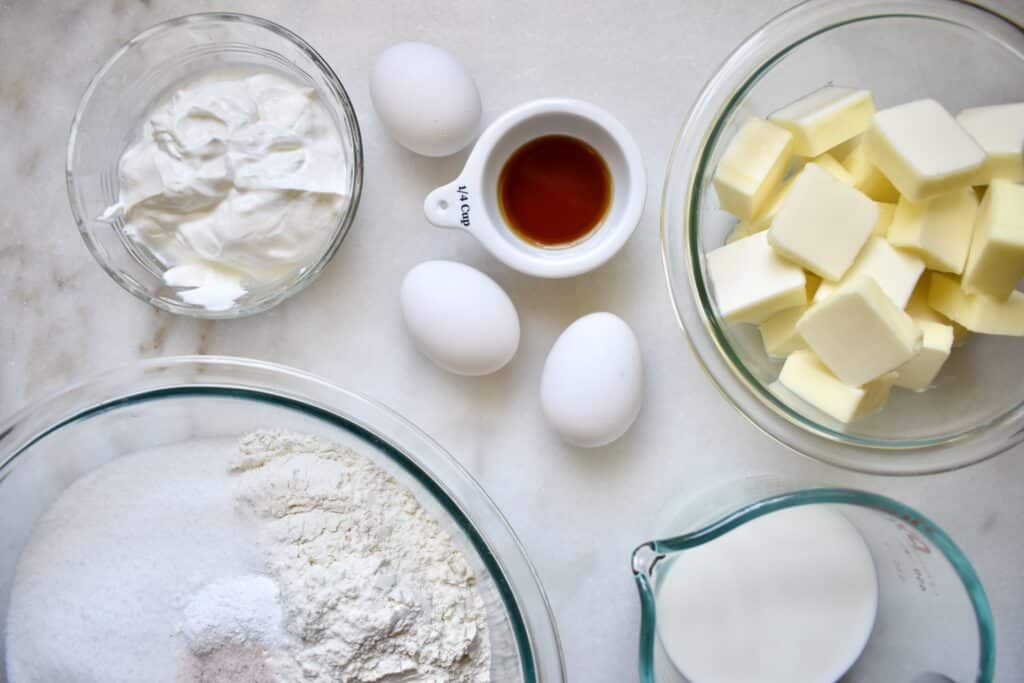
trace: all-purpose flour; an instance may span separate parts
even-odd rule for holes
[[[237,447],[223,440],[185,443],[119,458],[71,485],[38,523],[21,558],[12,591],[5,646],[9,683],[114,683],[134,681],[178,683],[304,681],[357,683],[406,680],[436,683],[484,683],[490,680],[490,650],[484,610],[471,570],[453,542],[405,488],[358,453],[310,436],[260,431],[244,437]]]
[[[277,432],[258,432],[242,438],[234,468],[241,480],[240,500],[265,521],[261,526],[270,572],[281,580],[290,645],[270,654],[269,667],[281,680],[356,681],[419,681],[435,683],[482,683],[490,680],[489,646],[484,609],[468,564],[445,532],[392,477],[355,452],[311,436]]]

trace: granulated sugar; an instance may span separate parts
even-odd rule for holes
[[[483,604],[468,564],[447,534],[404,487],[357,452],[314,437],[269,431],[247,435],[239,444],[224,440],[184,443],[120,458],[73,483],[39,521],[18,565],[8,618],[6,648],[9,683],[136,683],[264,683],[308,680],[353,683],[388,680],[430,681],[434,683],[487,683],[490,679],[490,646]]]
[[[58,680],[79,683],[176,683],[179,664],[190,657],[187,642],[179,632],[185,607],[195,594],[218,579],[264,572],[264,562],[253,523],[237,510],[233,485],[226,473],[234,449],[232,440],[181,443],[119,458],[74,482],[37,523],[17,567],[7,621],[6,657],[9,683],[53,683]]]

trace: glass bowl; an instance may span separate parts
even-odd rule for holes
[[[795,451],[847,469],[880,474],[919,474],[960,468],[999,453],[1024,440],[1024,339],[973,334],[963,348],[955,349],[932,390],[918,394],[896,389],[884,411],[845,426],[807,405],[775,384],[782,362],[767,356],[755,326],[725,326],[707,287],[705,253],[722,245],[736,220],[720,209],[710,181],[725,146],[748,116],[766,114],[829,83],[871,89],[879,109],[922,97],[934,97],[954,112],[968,106],[1024,100],[1024,28],[998,14],[958,0],[824,0],[804,3],[778,16],[747,39],[727,60],[704,88],[677,137],[663,190],[661,228],[663,259],[674,309],[700,362],[725,397],[760,430]]]
[[[0,586],[0,680],[7,680],[4,672],[7,612],[16,564],[36,520],[72,482],[103,464],[137,451],[199,438],[234,437],[255,429],[278,428],[316,434],[356,449],[407,487],[460,548],[474,572],[487,611],[492,653],[491,681],[561,683],[565,680],[563,659],[554,621],[541,585],[518,540],[494,504],[456,460],[419,429],[384,406],[287,367],[248,360],[217,357],[178,357],[147,361],[107,373],[25,409],[0,424]]]
[[[363,169],[362,145],[356,114],[342,84],[326,61],[302,38],[273,22],[243,14],[205,13],[176,18],[151,27],[128,42],[111,57],[89,83],[72,122],[67,149],[66,176],[69,199],[78,229],[93,256],[116,282],[137,297],[168,312],[203,318],[236,318],[264,311],[298,292],[314,280],[338,250],[354,218],[361,193]],[[117,199],[119,190],[118,164],[123,151],[137,139],[146,112],[180,82],[206,70],[227,67],[257,68],[276,72],[313,88],[337,127],[349,168],[346,190],[348,198],[333,232],[314,262],[273,282],[251,289],[227,310],[214,311],[182,301],[162,279],[164,267],[148,252],[125,235],[121,217],[109,222],[98,219]]]

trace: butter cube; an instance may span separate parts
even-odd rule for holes
[[[878,217],[871,233],[877,236],[886,236],[895,214],[896,208],[896,203],[876,202],[878,209]]]
[[[796,328],[796,324],[806,311],[808,306],[798,306],[779,312],[768,319],[759,327],[766,352],[770,356],[780,358],[787,356],[792,351],[806,347],[806,344]]]
[[[830,149],[828,153],[845,166],[846,159],[852,151],[862,144],[863,140],[863,134],[854,137]]]
[[[814,163],[830,173],[834,177],[847,185],[854,186],[854,179],[844,166],[830,154],[826,153],[810,159],[808,163]]]
[[[794,152],[805,157],[815,157],[840,144],[864,132],[870,125],[876,107],[869,91],[832,86],[826,86],[777,111],[769,117],[770,121],[791,131],[794,137]]]
[[[779,377],[779,382],[802,400],[843,423],[847,423],[881,409],[888,399],[897,373],[889,373],[861,387],[849,386],[838,379],[810,350],[796,350],[786,359]]]
[[[828,297],[836,288],[860,275],[870,276],[898,308],[905,308],[925,267],[923,261],[910,253],[897,249],[881,237],[872,236],[861,251],[853,265],[839,284],[823,283],[816,292],[813,301],[818,302]]]
[[[910,200],[919,201],[968,185],[985,161],[985,154],[974,140],[939,103],[931,99],[922,99],[875,113],[873,124],[865,136],[867,158],[878,167],[900,192]]]
[[[1024,275],[1024,187],[1005,180],[996,180],[989,187],[981,204],[967,261],[962,280],[962,288],[968,292],[985,294],[1000,299],[1007,298]]]
[[[814,163],[808,163],[796,178],[793,185],[774,218],[768,233],[768,241],[780,254],[825,279],[838,281],[854,262],[858,253],[870,235],[877,220],[877,205],[860,192],[844,184]]]
[[[924,274],[920,279],[907,305],[905,310],[919,325],[923,322],[932,322],[952,326],[954,335],[953,348],[962,347],[970,333],[965,327],[932,308],[928,302],[931,276],[929,272]]]
[[[831,296],[813,305],[797,324],[797,329],[808,345],[830,370],[846,384],[860,386],[898,368],[912,358],[920,348],[922,332],[908,315],[893,303],[872,278],[860,274],[837,289]]]
[[[727,147],[720,161],[714,177],[714,183],[721,207],[742,220],[749,220],[756,215],[784,175],[792,154],[792,133],[760,118],[752,117],[742,127]]]
[[[919,353],[897,370],[896,386],[916,391],[923,391],[929,388],[950,354],[954,338],[953,326],[927,321],[915,321],[922,331],[922,346]]]
[[[895,246],[907,249],[920,257],[930,269],[958,274],[963,271],[970,248],[978,206],[977,197],[971,188],[964,187],[923,202],[914,202],[904,198],[900,199],[887,234],[888,240]]]
[[[735,225],[726,238],[724,244],[730,244],[742,238],[748,237],[756,232],[755,225],[748,221],[741,221]]]
[[[1014,336],[1024,336],[1024,293],[1013,291],[1008,299],[1001,300],[981,294],[970,294],[963,291],[956,279],[942,273],[933,273],[931,277],[929,296],[929,306],[973,332],[988,334]]]
[[[767,242],[767,233],[761,232],[721,247],[707,254],[707,268],[720,314],[727,322],[759,324],[780,311],[807,303],[806,280],[803,269],[779,257]]]
[[[875,201],[889,203],[895,203],[899,198],[899,192],[889,180],[868,158],[865,144],[861,142],[850,151],[843,160],[843,165],[852,179],[852,185]]]
[[[743,222],[748,224],[746,229],[748,235],[767,230],[770,226],[782,203],[792,187],[795,176],[780,183],[778,187],[764,203],[754,218],[749,221]]]
[[[1018,103],[965,109],[957,115],[956,120],[975,140],[986,153],[986,161],[972,182],[976,185],[985,185],[996,179],[1015,181],[1024,181],[1024,102]]]

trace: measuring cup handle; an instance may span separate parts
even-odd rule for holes
[[[438,188],[429,193],[424,202],[424,212],[428,221],[437,227],[448,228],[460,228],[468,230],[470,226],[466,185],[461,179],[456,179],[448,184]]]

